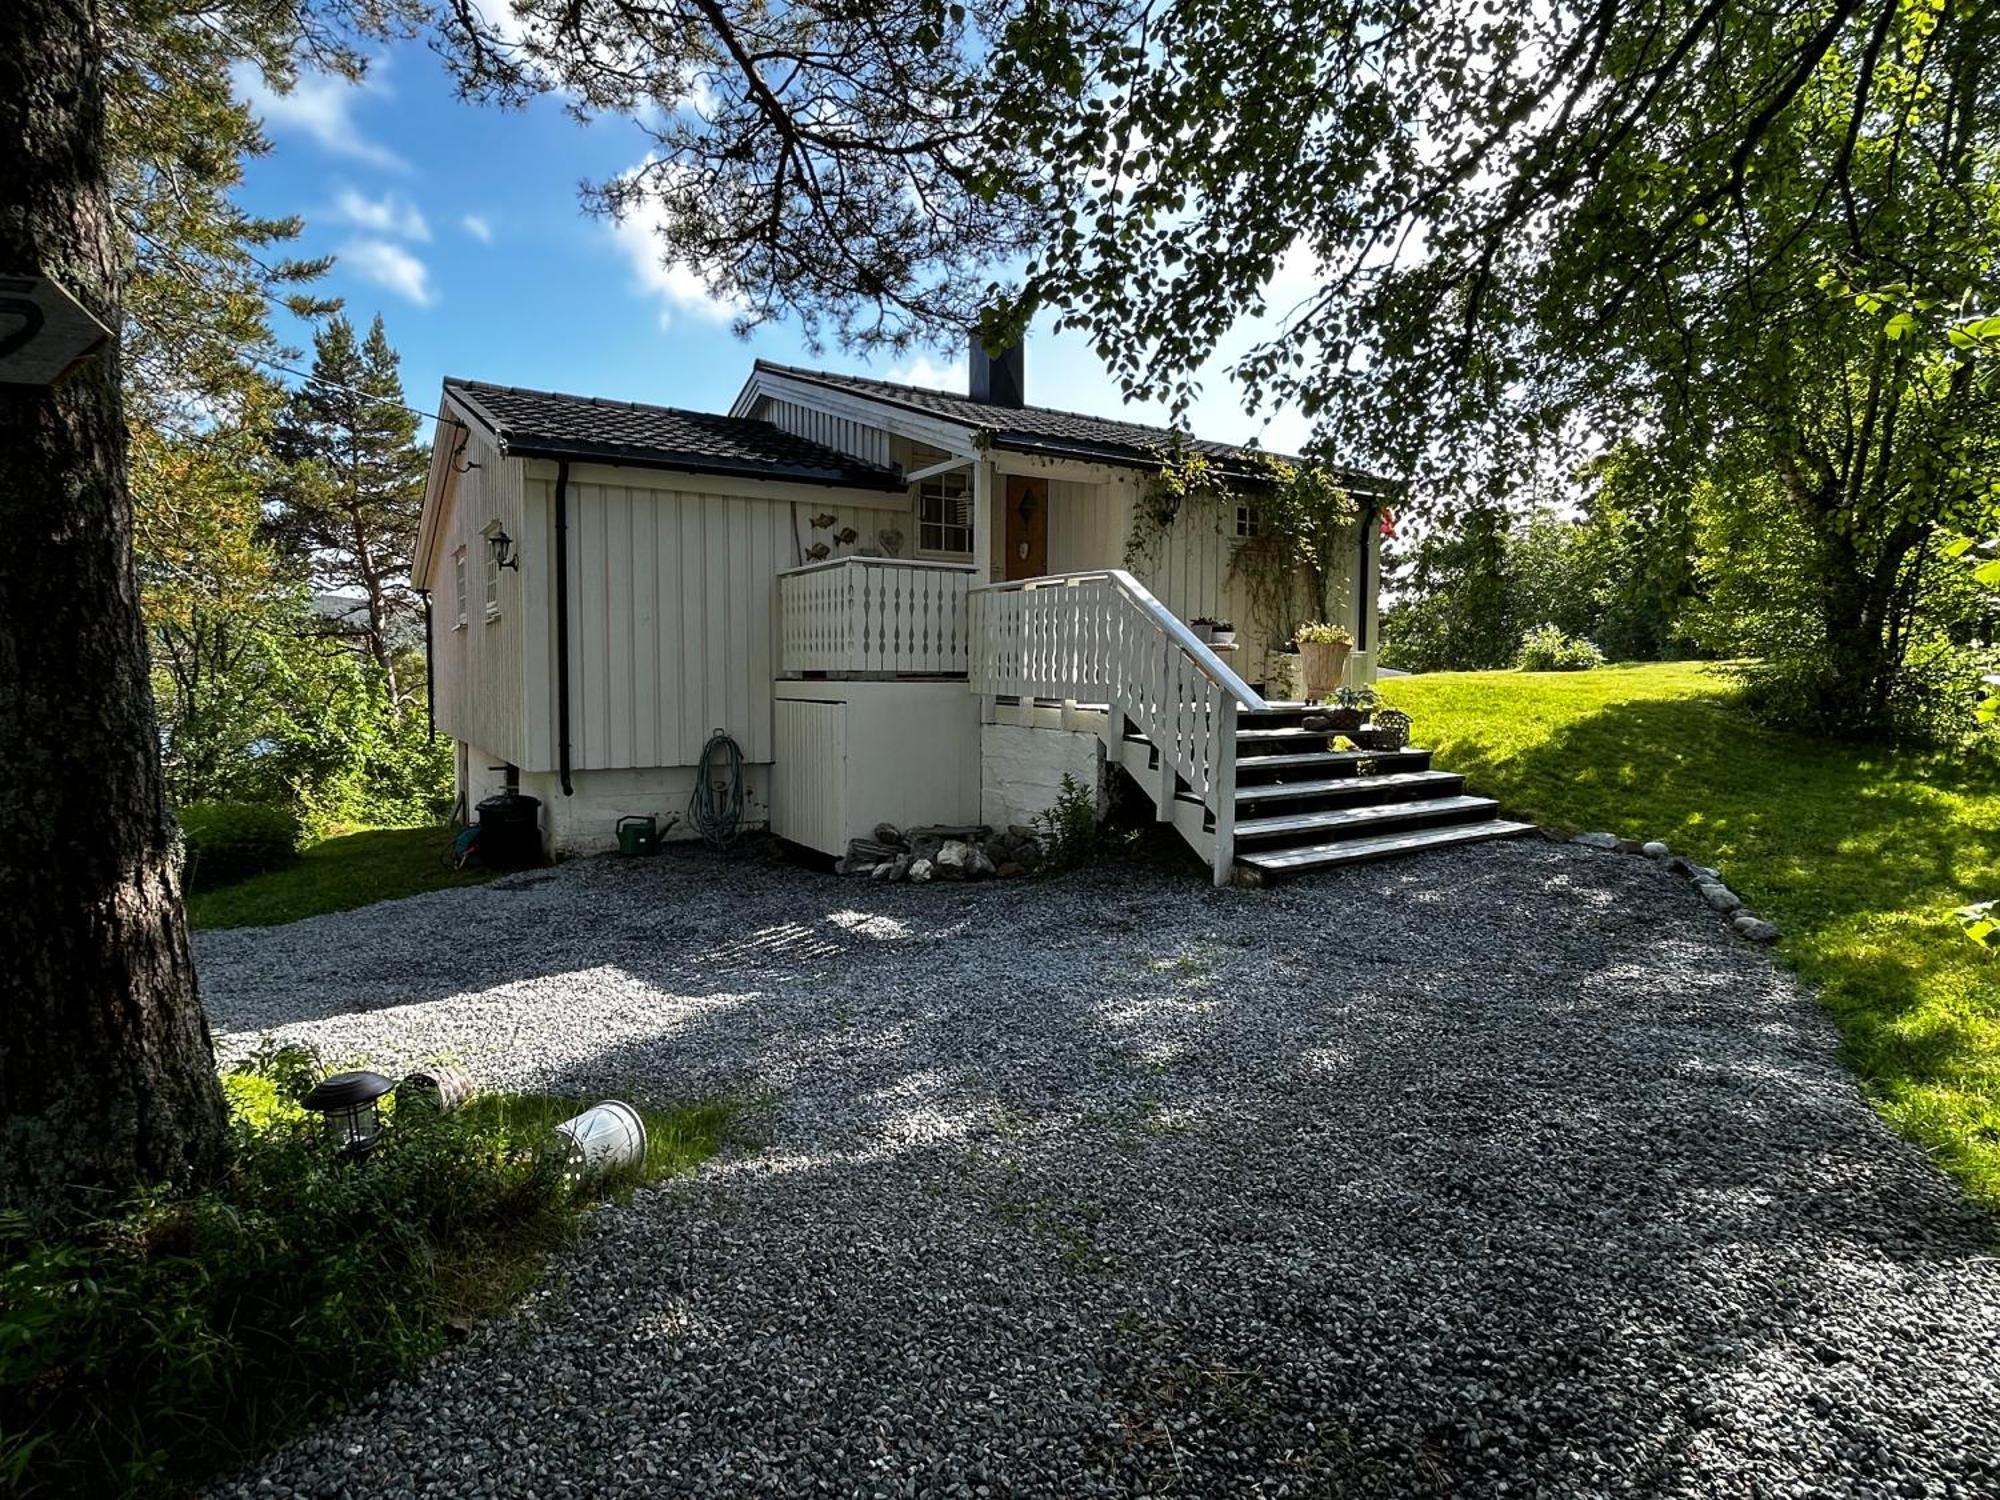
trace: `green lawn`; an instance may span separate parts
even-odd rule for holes
[[[1849,1058],[1887,1118],[1926,1148],[1979,1199],[2000,1205],[2000,956],[1980,950],[1958,931],[1952,909],[2000,893],[2000,761],[1984,756],[1920,754],[1826,743],[1764,730],[1736,710],[1728,675],[1697,664],[1662,664],[1569,674],[1467,673],[1384,680],[1384,696],[1413,715],[1415,742],[1435,749],[1439,767],[1465,773],[1473,790],[1500,798],[1504,808],[1561,831],[1604,829],[1631,838],[1664,838],[1678,851],[1719,867],[1732,887],[1784,929],[1779,950],[1821,993],[1846,1040]]]
[[[445,827],[363,830],[325,839],[309,847],[294,866],[188,896],[189,923],[197,929],[278,924],[430,890],[475,883],[490,877],[491,870],[453,871],[448,862],[453,833]]]

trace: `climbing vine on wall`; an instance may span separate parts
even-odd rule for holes
[[[1254,534],[1239,540],[1230,562],[1230,578],[1244,585],[1252,611],[1251,628],[1270,649],[1284,649],[1299,622],[1334,618],[1342,561],[1353,543],[1362,511],[1335,472],[1320,463],[1293,464],[1263,455],[1254,477],[1226,479],[1206,456],[1180,443],[1164,453],[1160,467],[1140,493],[1126,542],[1125,565],[1136,573],[1151,574],[1160,562],[1165,540],[1175,527],[1205,515],[1216,527],[1233,520],[1235,506],[1248,503],[1257,518]]]

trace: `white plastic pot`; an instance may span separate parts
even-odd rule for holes
[[[566,1153],[565,1175],[574,1183],[592,1183],[620,1169],[635,1169],[644,1163],[648,1141],[643,1120],[633,1108],[619,1101],[605,1101],[556,1126],[557,1143]]]

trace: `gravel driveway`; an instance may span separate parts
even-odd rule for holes
[[[528,1306],[217,1492],[379,1495],[2000,1495],[2000,1269],[1991,1225],[1863,1103],[1814,1004],[1675,879],[1642,859],[1529,842],[1469,848],[1248,893],[1138,867],[1006,885],[885,887],[679,848],[652,862],[601,860],[273,929],[204,934],[197,945],[208,1007],[228,1049],[272,1028],[389,1063],[455,1051],[489,1081],[666,1099],[733,1087],[757,1092],[760,1143],[601,1214]]]

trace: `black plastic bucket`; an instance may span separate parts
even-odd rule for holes
[[[480,801],[478,805],[480,832],[477,850],[482,861],[494,867],[523,868],[541,863],[541,841],[539,825],[540,800],[515,792],[505,792]]]

